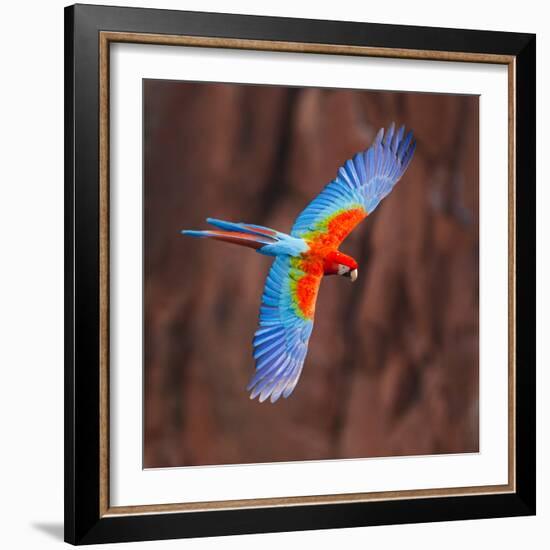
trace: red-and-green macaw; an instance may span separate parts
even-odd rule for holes
[[[251,399],[258,397],[261,403],[269,397],[273,403],[282,396],[286,398],[292,393],[300,377],[313,327],[316,299],[322,277],[326,275],[342,275],[354,282],[358,275],[358,264],[353,258],[339,251],[338,247],[351,231],[387,196],[404,173],[412,158],[416,144],[411,131],[405,136],[404,126],[396,132],[393,123],[386,133],[381,129],[369,149],[356,155],[339,168],[337,175],[301,213],[296,220],[289,235],[266,227],[244,223],[235,223],[208,218],[207,222],[219,229],[202,231],[184,230],[185,235],[210,238],[250,247],[262,254],[275,257],[266,281],[259,316],[259,327],[254,335],[253,344],[256,371],[247,388]]]

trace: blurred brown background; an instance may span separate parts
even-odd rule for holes
[[[145,408],[144,467],[154,467],[466,452],[478,451],[478,97],[466,96],[195,83],[144,81],[145,346],[144,351]],[[250,401],[245,388],[254,371],[251,341],[256,328],[262,289],[272,259],[229,244],[188,238],[178,234],[182,228],[206,228],[206,216],[266,225],[288,233],[296,216],[335,174],[338,167],[356,152],[369,146],[377,130],[394,121],[414,130],[418,150],[404,178],[371,216],[350,235],[341,248],[360,262],[358,282],[332,276],[323,281],[317,306],[315,324],[302,376],[292,396],[275,404]]]

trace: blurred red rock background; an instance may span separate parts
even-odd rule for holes
[[[156,467],[468,452],[478,451],[478,97],[467,96],[175,82],[146,80],[144,86],[145,343],[144,348],[145,400],[144,467]],[[291,397],[273,404],[250,401],[245,388],[254,371],[251,349],[264,282],[272,259],[233,245],[181,237],[182,228],[205,228],[206,216],[271,226],[288,233],[296,216],[336,173],[337,168],[357,151],[367,148],[379,128],[395,122],[413,129],[418,147],[407,173],[387,199],[345,242],[341,249],[360,261],[358,282],[336,277],[325,279],[321,285],[313,334],[301,380]]]

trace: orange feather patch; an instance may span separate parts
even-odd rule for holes
[[[304,258],[296,261],[296,267],[305,273],[295,283],[294,290],[294,301],[302,316],[307,319],[313,319],[314,315],[316,300],[323,271],[322,263],[317,260]]]
[[[331,217],[322,224],[319,229],[315,230],[304,236],[310,246],[309,254],[323,258],[330,252],[336,250],[341,243],[349,234],[366,216],[364,208],[355,208],[348,210],[342,211]]]
[[[303,236],[309,245],[309,250],[299,258],[293,258],[292,263],[293,267],[301,271],[303,275],[293,281],[292,288],[292,297],[298,314],[304,319],[313,319],[314,315],[316,300],[321,280],[324,274],[324,262],[328,255],[336,251],[340,244],[360,221],[366,217],[366,212],[362,207],[341,211],[329,217],[318,225],[316,229]]]

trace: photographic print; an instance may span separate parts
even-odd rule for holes
[[[144,315],[144,468],[151,468],[466,453],[479,452],[479,240],[478,236],[479,96],[463,95],[214,83],[143,79]]]

